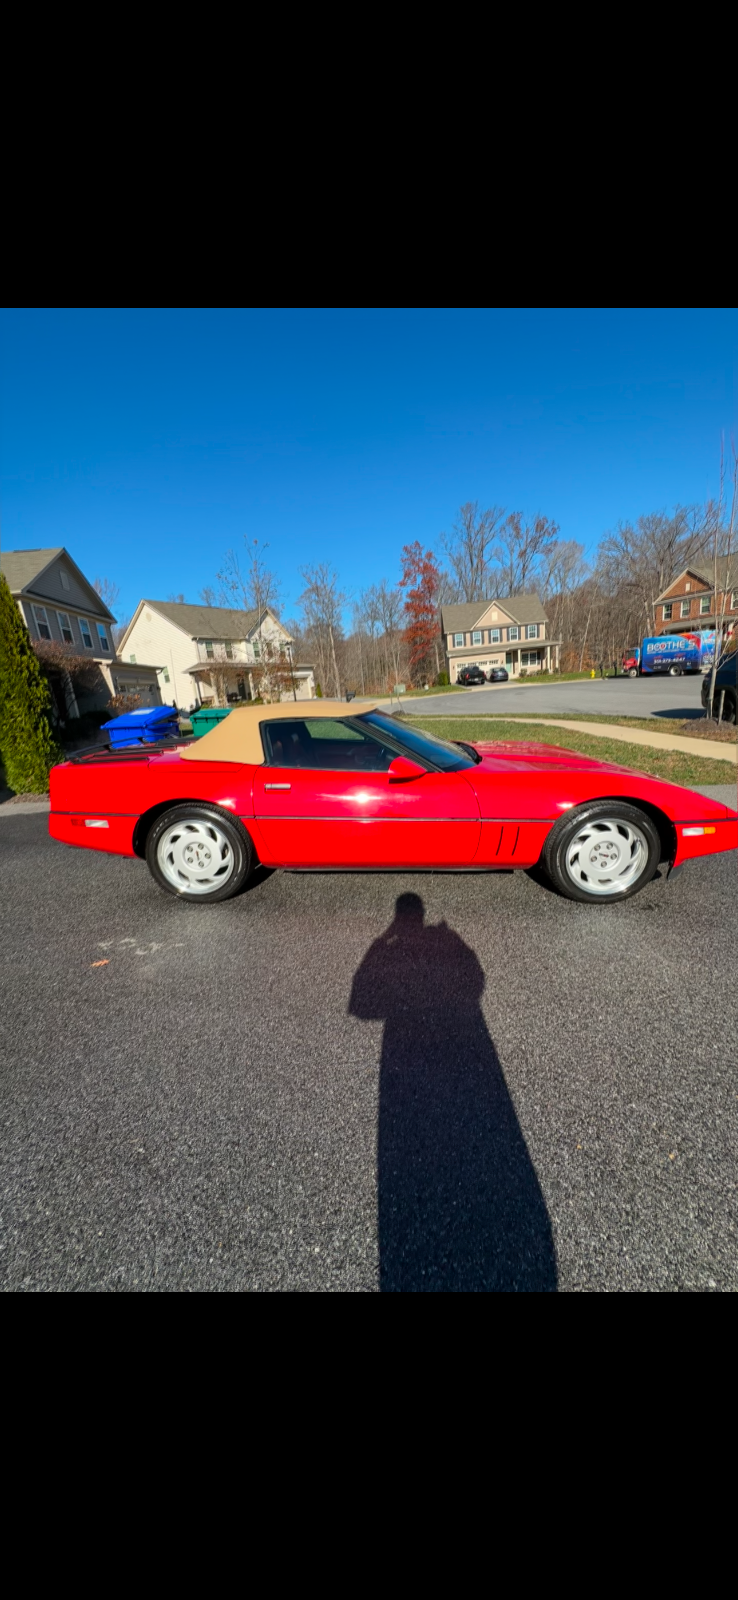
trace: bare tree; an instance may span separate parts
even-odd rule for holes
[[[633,602],[633,609],[638,616],[640,631],[646,634],[652,631],[655,621],[655,601],[676,575],[704,552],[712,533],[718,538],[723,513],[718,502],[708,501],[705,506],[677,506],[671,515],[661,512],[641,516],[633,523],[621,523],[615,531],[606,535],[599,546],[597,567],[602,583],[610,594],[630,590]]]
[[[559,527],[557,523],[539,513],[530,519],[520,512],[511,512],[505,519],[494,554],[496,566],[496,595],[502,599],[528,590],[538,582],[551,556],[552,548],[558,537]]]
[[[231,549],[226,552],[222,569],[216,574],[222,590],[220,604],[229,605],[236,609],[257,610],[260,622],[266,610],[275,611],[279,606],[281,591],[279,580],[275,572],[266,565],[265,553],[269,546],[256,540],[246,541],[246,554],[243,564],[236,551]]]
[[[731,449],[732,463],[730,497],[730,508],[726,527],[725,522],[725,505],[726,501],[724,447],[721,451],[720,488],[712,536],[712,557],[715,623],[715,647],[709,687],[710,717],[714,715],[715,684],[717,668],[726,640],[726,616],[732,591],[738,587],[738,457],[734,440]],[[718,549],[719,543],[723,545],[722,551]]]
[[[478,501],[465,503],[461,506],[450,537],[444,536],[444,544],[450,560],[456,594],[453,598],[468,602],[490,598],[493,589],[494,543],[505,517],[504,507],[494,506],[480,511]]]
[[[338,576],[334,569],[324,563],[299,570],[305,587],[299,599],[303,615],[305,628],[314,651],[322,685],[331,686],[335,698],[340,698],[341,688],[336,649],[343,636],[342,611],[347,599],[338,586]]]
[[[95,577],[93,586],[103,603],[110,612],[114,613],[120,593],[120,586],[106,577]],[[122,618],[118,618],[111,627],[113,644],[116,652],[130,622],[130,617],[125,616]]]

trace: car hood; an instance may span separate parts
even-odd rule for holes
[[[465,774],[476,788],[481,800],[491,782],[506,775],[551,775],[552,785],[533,784],[530,789],[548,797],[554,810],[559,806],[563,792],[558,774],[570,774],[573,783],[571,802],[576,804],[607,795],[621,795],[633,799],[641,798],[660,808],[672,819],[689,818],[697,815],[703,818],[736,816],[733,809],[696,791],[615,763],[602,761],[559,746],[524,741],[501,741],[493,743],[474,741],[474,746],[482,757],[480,764]]]
[[[500,770],[515,772],[535,770],[546,771],[555,770],[604,769],[620,772],[629,770],[611,763],[605,763],[558,745],[513,740],[489,742],[473,741],[474,747],[482,757],[482,763],[475,771],[501,772]]]

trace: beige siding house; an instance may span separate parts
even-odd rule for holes
[[[265,650],[283,650],[291,661],[292,638],[270,609],[259,612],[174,602],[141,600],[120,644],[119,655],[132,667],[144,663],[157,668],[162,701],[186,709],[208,702],[251,698],[259,689],[249,670],[260,666]],[[289,697],[303,700],[315,697],[315,681],[312,667],[294,664]]]
[[[6,578],[33,641],[43,645],[61,647],[53,659],[61,663],[66,651],[76,662],[89,662],[91,671],[81,674],[75,670],[69,676],[58,664],[49,676],[60,718],[75,717],[84,711],[104,707],[118,688],[116,669],[117,664],[112,628],[116,620],[64,547],[3,552],[0,558],[0,569]],[[157,675],[147,671],[137,691],[151,703],[158,703]]]
[[[517,595],[503,601],[493,600],[445,606],[442,610],[442,628],[451,684],[456,682],[459,669],[475,663],[486,672],[493,667],[505,667],[511,678],[519,675],[522,669],[528,674],[552,669],[558,664],[560,641],[550,639],[548,620],[541,602],[535,593]]]

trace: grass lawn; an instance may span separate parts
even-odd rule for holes
[[[734,773],[725,761],[688,755],[679,751],[658,750],[548,726],[533,727],[495,717],[477,718],[470,716],[451,718],[433,716],[429,719],[411,718],[414,724],[447,739],[474,741],[524,741],[558,745],[601,761],[609,762],[688,787],[730,782]],[[654,718],[644,725],[652,730]],[[595,723],[604,719],[592,718]]]
[[[716,723],[708,724],[707,719],[700,717],[692,719],[655,717],[641,718],[622,716],[573,712],[569,714],[565,712],[554,713],[536,712],[527,713],[521,706],[519,715],[524,716],[528,715],[547,720],[567,720],[597,724],[608,724],[654,732],[672,733],[680,736],[718,738],[722,741],[735,742],[738,735],[735,725],[722,724],[719,730]],[[506,720],[510,717],[509,713],[486,713],[483,720],[488,721]]]

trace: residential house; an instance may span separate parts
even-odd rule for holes
[[[282,650],[291,665],[289,687],[282,698],[310,699],[315,697],[314,668],[292,663],[292,637],[269,608],[245,610],[142,599],[119,645],[120,654],[132,667],[144,663],[158,668],[161,700],[187,710],[201,704],[252,698],[259,693],[259,672],[268,656]]]
[[[521,672],[534,673],[557,666],[561,641],[548,638],[549,623],[543,606],[536,593],[526,593],[503,600],[490,600],[442,606],[442,625],[450,682],[455,683],[461,667],[476,664],[486,671],[497,666],[506,667],[510,677],[517,677]]]
[[[728,633],[732,633],[738,622],[738,554],[730,557],[719,557],[717,564],[717,592],[715,586],[715,567],[709,560],[701,560],[681,572],[657,598],[654,609],[655,618],[654,631],[655,635],[688,632],[712,631],[717,623],[726,625]],[[717,593],[717,610],[714,602]]]
[[[146,703],[159,704],[157,674],[148,670],[131,676],[116,658],[112,629],[116,620],[64,547],[3,552],[0,556],[0,569],[6,578],[33,641],[49,648],[49,678],[60,721],[106,705],[119,688],[134,689]],[[69,671],[64,668],[65,656],[69,661]]]

